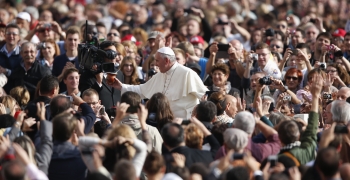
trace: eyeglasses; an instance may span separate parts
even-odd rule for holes
[[[280,27],[284,29],[285,28],[287,27],[284,25],[278,25],[275,27],[279,28],[280,28]]]
[[[118,37],[118,34],[116,33],[108,33],[107,36],[112,36],[112,35],[116,37]]]
[[[15,32],[6,32],[6,35],[12,35],[17,36],[19,34]]]
[[[294,80],[294,81],[298,80],[298,77],[288,76],[284,79],[289,80]]]
[[[271,44],[270,47],[272,48],[276,47],[277,49],[281,48],[281,46],[273,44]]]
[[[325,72],[327,73],[332,72],[333,73],[338,71],[336,70],[326,70]]]

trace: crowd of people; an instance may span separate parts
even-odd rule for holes
[[[0,0],[0,179],[7,180],[137,180],[214,180],[224,179],[251,180],[307,180],[350,179],[350,19],[350,2],[346,0],[189,0],[166,1],[156,0],[111,1],[101,0],[82,0],[62,1],[44,0],[22,1]]]

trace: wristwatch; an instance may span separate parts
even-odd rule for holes
[[[289,86],[284,86],[284,90],[285,88],[284,92],[287,92],[289,88],[287,87]]]

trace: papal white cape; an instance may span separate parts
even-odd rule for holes
[[[138,85],[129,85],[123,84],[121,91],[122,94],[128,91],[132,91],[140,94],[142,98],[146,98],[150,99],[152,95],[158,92],[165,94],[168,99],[170,103],[170,107],[176,117],[184,118],[185,119],[190,119],[193,108],[199,103],[199,99],[203,96],[208,89],[204,85],[199,76],[192,70],[182,65],[176,63],[165,73],[158,73],[155,75],[148,81],[144,84]]]

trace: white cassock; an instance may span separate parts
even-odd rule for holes
[[[150,99],[154,94],[159,92],[164,94],[168,99],[170,103],[170,107],[175,117],[190,119],[193,108],[199,103],[199,99],[202,98],[206,91],[208,90],[198,75],[192,70],[186,67],[181,65],[176,62],[166,73],[158,73],[151,78],[151,79],[144,84],[138,85],[128,85],[124,84],[122,85],[121,94],[125,93],[127,91],[132,91],[140,94],[142,98],[146,98]]]
[[[281,71],[279,69],[277,64],[270,59],[267,63],[262,71],[266,73],[268,75],[266,76],[271,76],[276,79],[281,79],[282,75]]]

